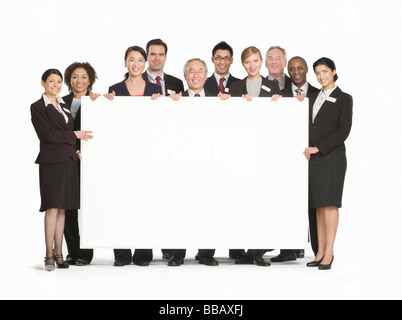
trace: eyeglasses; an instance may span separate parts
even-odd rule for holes
[[[222,60],[226,62],[230,62],[232,59],[231,57],[225,56],[227,57],[215,56],[214,59],[215,61],[219,62],[223,61]]]

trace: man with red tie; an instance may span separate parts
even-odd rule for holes
[[[164,66],[166,62],[167,58],[167,53],[168,49],[167,44],[160,39],[153,39],[148,42],[146,48],[148,64],[148,68],[146,72],[143,73],[143,79],[147,82],[149,82],[160,85],[164,96],[168,96],[171,94],[177,94],[184,91],[183,81],[175,77],[168,74],[164,73]]]
[[[233,50],[231,46],[226,43],[227,42],[222,41],[213,48],[211,60],[215,67],[215,71],[213,75],[208,78],[205,84],[205,89],[216,97],[220,93],[226,93],[230,94],[229,89],[230,85],[234,82],[239,80],[241,80],[232,76],[229,71],[231,66],[233,62]]]

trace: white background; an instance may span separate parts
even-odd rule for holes
[[[195,299],[343,298],[401,298],[400,248],[402,243],[401,164],[401,104],[399,96],[402,81],[399,75],[401,15],[401,4],[397,1],[359,1],[355,0],[327,2],[317,0],[303,2],[291,0],[280,3],[269,1],[241,1],[219,2],[207,0],[197,4],[186,1],[117,1],[92,1],[13,1],[0,11],[1,49],[1,85],[2,91],[1,114],[1,204],[0,242],[2,251],[0,269],[1,284],[0,294],[2,298],[70,298]],[[235,53],[232,74],[244,78],[245,73],[240,63],[240,53],[246,46],[255,45],[265,52],[272,44],[287,48],[288,56],[300,55],[306,58],[310,67],[319,57],[328,56],[336,62],[339,79],[337,85],[354,97],[354,123],[347,145],[348,166],[333,270],[327,274],[304,268],[306,258],[295,264],[276,265],[266,269],[252,266],[243,268],[226,261],[214,269],[199,266],[192,262],[177,269],[169,269],[158,257],[150,268],[127,267],[123,270],[112,269],[113,252],[96,251],[94,265],[84,269],[73,268],[48,275],[40,270],[44,253],[43,215],[39,211],[38,169],[34,162],[40,145],[31,124],[29,106],[42,95],[40,76],[48,67],[63,70],[74,61],[88,61],[96,68],[99,78],[93,90],[104,94],[110,85],[121,81],[125,71],[123,61],[125,49],[133,44],[145,47],[147,40],[159,37],[169,44],[166,72],[181,77],[183,64],[189,58],[200,57],[206,60],[212,70],[210,59],[212,47],[223,39],[233,46]],[[314,85],[319,86],[310,68],[308,79]],[[84,284],[87,289],[78,294],[76,288]],[[217,252],[218,257],[227,258],[227,251]],[[142,290],[131,290],[134,285]]]

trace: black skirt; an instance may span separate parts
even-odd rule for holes
[[[347,163],[345,151],[336,150],[325,155],[325,156],[319,153],[312,156],[309,162],[309,204],[310,208],[320,208],[334,206],[340,208],[342,204],[343,189],[347,165]]]
[[[54,208],[70,210],[79,209],[80,205],[79,175],[78,173],[77,162],[72,159],[63,163],[45,164],[39,164],[39,170],[41,203],[40,212],[44,212],[48,209]]]

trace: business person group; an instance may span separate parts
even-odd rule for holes
[[[229,72],[234,60],[232,47],[223,41],[213,47],[211,60],[215,69],[212,75],[208,78],[208,66],[202,59],[192,58],[185,63],[183,71],[188,90],[184,90],[183,80],[163,72],[167,60],[168,46],[160,39],[154,39],[148,42],[145,50],[138,46],[129,47],[124,54],[124,63],[127,70],[123,81],[110,86],[108,93],[103,95],[111,101],[116,96],[149,96],[152,100],[168,96],[174,100],[197,97],[216,96],[223,100],[238,96],[250,101],[255,97],[266,97],[274,101],[284,97],[293,97],[301,101],[309,97],[309,144],[303,153],[309,164],[309,207],[310,241],[316,258],[306,266],[329,271],[334,260],[334,246],[337,230],[347,164],[345,142],[351,130],[353,99],[336,85],[338,77],[334,61],[323,56],[312,65],[321,89],[316,88],[307,82],[308,65],[304,58],[296,56],[287,61],[286,50],[278,46],[270,47],[266,53],[265,64],[269,73],[267,77],[260,76],[264,60],[261,51],[255,47],[248,47],[241,53],[241,62],[247,74],[246,78],[238,79]],[[56,267],[66,269],[71,265],[80,266],[90,265],[93,258],[93,250],[81,249],[78,216],[80,206],[79,175],[81,155],[80,150],[81,140],[88,141],[94,137],[92,131],[81,129],[81,97],[88,96],[95,101],[101,94],[91,92],[98,77],[93,67],[88,63],[75,62],[65,70],[64,75],[57,69],[50,69],[43,73],[41,82],[44,92],[40,99],[31,105],[31,119],[40,142],[40,150],[36,162],[39,166],[39,178],[41,201],[40,212],[45,212],[45,271],[53,271]],[[268,261],[263,258],[264,254],[274,249],[237,249],[229,249],[229,257],[235,260],[235,264],[254,264],[258,266],[269,266],[273,263],[291,261],[304,257],[304,249],[284,250]],[[139,266],[149,266],[153,258],[153,249],[136,249],[133,254],[131,250],[115,248],[114,253],[114,266],[121,267],[133,263]],[[186,249],[165,249],[161,251],[169,266],[183,265],[186,254]],[[196,257],[200,264],[217,267],[219,263],[214,257],[215,249],[200,249]],[[71,93],[64,97],[60,96],[63,80]],[[64,236],[69,254],[64,261],[62,249]],[[284,74],[286,66],[289,76]]]

